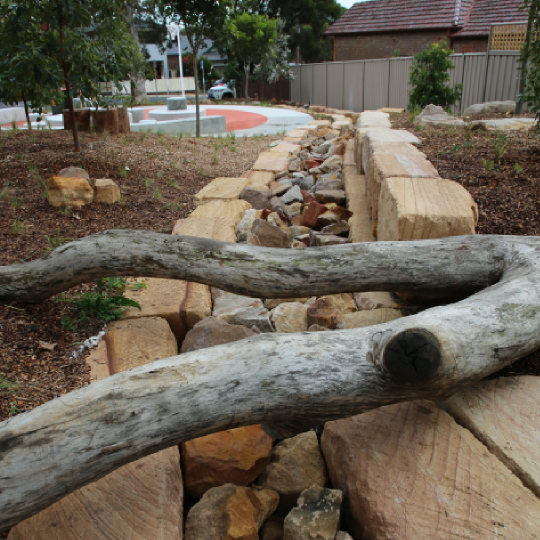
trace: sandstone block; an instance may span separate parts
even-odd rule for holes
[[[166,320],[158,317],[147,317],[143,318],[111,322],[110,329],[105,336],[109,360],[109,367],[111,374],[117,373],[138,366],[150,363],[163,358],[167,358],[178,354],[178,347],[174,336]]]
[[[400,318],[402,315],[400,311],[396,309],[386,308],[379,308],[365,311],[360,311],[343,315],[337,326],[338,329],[347,329],[365,327],[385,323]]]
[[[307,312],[308,306],[299,302],[287,302],[279,305],[272,311],[270,316],[276,332],[289,333],[307,331]]]
[[[391,128],[391,123],[389,119],[389,114],[384,112],[378,111],[365,111],[360,114],[357,123],[357,128],[372,128],[387,129]]]
[[[237,341],[253,336],[255,332],[249,328],[241,325],[230,325],[223,321],[214,317],[207,317],[196,324],[187,334],[182,344],[180,352],[184,353],[210,347]]]
[[[324,172],[328,172],[337,170],[341,170],[343,162],[342,157],[338,155],[333,155],[327,159],[321,164],[319,165],[319,169]]]
[[[275,141],[278,143],[270,149],[269,152],[280,152],[284,153],[287,152],[291,154],[296,154],[301,151],[301,146],[297,144],[292,143],[288,141]]]
[[[241,307],[263,307],[263,302],[259,299],[227,292],[214,287],[211,288],[213,306],[212,315],[215,317]]]
[[[199,502],[192,507],[187,516],[185,534],[186,540],[259,540],[257,520],[258,511],[252,504],[257,500],[248,488],[226,484],[226,485],[208,490]]]
[[[304,490],[314,485],[324,487],[327,481],[326,468],[320,450],[317,437],[314,432],[310,431],[298,435],[292,438],[286,439],[275,446],[270,462],[258,481],[259,485],[276,491],[280,497],[280,502],[277,511],[278,515],[286,515],[296,504],[298,498]]]
[[[330,329],[335,329],[337,326],[343,315],[340,311],[334,308],[330,308],[320,307],[321,304],[320,299],[309,307],[307,313],[308,327],[315,325],[321,326]]]
[[[315,234],[312,241],[310,236],[310,246],[314,247],[321,246],[339,245],[349,243],[348,239],[343,237],[330,234]]]
[[[293,138],[304,139],[308,136],[308,132],[307,130],[299,129],[293,129],[285,133],[285,137],[288,138]]]
[[[321,231],[322,234],[341,236],[348,238],[349,234],[350,228],[346,221],[340,220],[332,224],[325,226]],[[324,217],[324,213],[322,217]]]
[[[405,154],[380,154],[373,155],[370,161],[368,172],[372,171],[372,176],[366,175],[367,196],[368,204],[373,220],[378,220],[378,206],[382,182],[388,178],[438,178],[438,173],[434,166],[426,159],[422,157]]]
[[[334,540],[338,531],[340,520],[340,512],[343,495],[340,490],[326,488],[314,485],[303,491],[298,501],[298,506],[292,509],[285,519],[284,524],[284,540]]]
[[[193,236],[204,238],[219,240],[227,242],[236,242],[236,224],[234,219],[218,217],[191,217],[176,221],[172,233],[176,235]]]
[[[289,162],[289,152],[261,152],[253,166],[253,170],[266,171],[277,173],[288,170]]]
[[[384,407],[355,417],[326,424],[321,443],[333,486],[347,494],[344,504],[351,519],[348,529],[357,538],[394,538],[402,540],[431,540],[437,538],[494,538],[503,534],[508,539],[534,539],[540,530],[540,501],[494,456],[467,430],[456,424],[452,417],[426,400]]]
[[[440,405],[461,425],[468,429],[538,497],[540,497],[540,465],[538,458],[540,387],[540,378],[531,376],[522,376],[518,377],[503,377],[493,380],[479,382],[472,387],[461,390]]]
[[[327,120],[314,120],[309,122],[309,126],[314,126],[318,128],[323,127],[330,127],[331,125],[331,121]]]
[[[195,203],[200,204],[214,200],[222,200],[227,201],[235,199],[238,199],[240,194],[245,187],[250,184],[250,180],[246,178],[227,178],[221,177],[215,179],[207,185],[194,196]]]
[[[268,464],[272,451],[273,439],[263,431],[259,424],[229,430],[213,434],[186,442],[181,445],[182,466],[184,473],[185,489],[192,497],[200,498],[211,488],[229,484],[240,486],[246,486],[257,478]]]
[[[320,298],[318,302],[318,307],[325,309],[334,309],[339,311],[343,313],[343,314],[356,312],[357,308],[352,294],[348,293],[340,293],[342,294],[327,295]]]
[[[95,184],[95,195],[94,202],[101,203],[112,204],[121,200],[121,195],[119,186],[112,180],[108,179],[96,179]]]
[[[299,302],[303,304],[310,300],[309,298],[291,298],[287,299],[266,299],[264,300],[264,304],[267,309],[271,310],[284,303],[297,302]]]
[[[55,207],[64,207],[68,206],[75,207],[81,207],[91,203],[94,199],[94,191],[85,178],[70,178],[59,176],[54,176],[49,179],[48,186],[48,203]]]
[[[221,218],[233,220],[237,226],[244,214],[244,212],[252,208],[249,202],[246,200],[239,199],[230,201],[216,200],[198,206],[194,211],[190,213],[189,217],[210,218]]]
[[[465,188],[455,182],[438,178],[429,179],[407,178],[391,178],[384,181],[381,191],[380,200],[380,208],[377,232],[377,240],[409,240],[439,238],[450,236],[475,234],[475,228],[478,218],[478,211],[477,206],[472,197]]]
[[[370,242],[374,241],[373,232],[373,225],[367,205],[367,197],[365,193],[348,197],[348,208],[354,213],[348,222],[350,229],[349,240],[354,243],[359,242]]]
[[[283,182],[272,182],[269,186],[271,193],[272,197],[281,195],[287,192],[292,187],[287,184]]]
[[[250,181],[250,185],[255,186],[268,187],[275,179],[275,174],[269,171],[249,170],[242,174],[242,177],[247,177]]]
[[[290,236],[282,228],[272,225],[266,221],[261,219],[256,219],[249,234],[247,240],[249,244],[268,247],[285,248],[289,246]]]

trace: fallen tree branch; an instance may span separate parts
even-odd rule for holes
[[[218,431],[256,423],[269,423],[279,427],[309,426],[394,403],[413,399],[446,397],[460,387],[485,377],[540,347],[539,239],[511,237],[464,237],[418,242],[359,244],[307,250],[272,250],[184,238],[168,243],[160,235],[142,234],[143,241],[171,247],[160,263],[145,258],[145,274],[112,261],[113,273],[100,275],[157,275],[200,281],[232,291],[268,297],[293,296],[361,290],[448,290],[487,288],[462,301],[369,328],[318,333],[286,334],[265,334],[234,343],[184,354],[123,372],[71,393],[0,424],[0,531],[5,530],[71,492],[129,462],[178,443]],[[16,266],[18,282],[46,279],[43,268],[24,274],[29,265]],[[70,273],[58,264],[76,246],[52,256],[55,272]],[[7,298],[6,272],[1,269],[0,292]],[[80,282],[81,266],[76,266],[70,283]],[[107,235],[95,235],[92,242],[108,244]],[[90,265],[94,277],[102,271],[101,262]],[[124,262],[137,254],[123,255],[118,244],[118,259]],[[126,240],[132,235],[122,232],[110,236]],[[167,269],[165,261],[174,261],[174,270]],[[47,286],[59,287],[53,278]]]

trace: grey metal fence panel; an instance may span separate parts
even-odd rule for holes
[[[313,88],[312,92],[313,98],[312,104],[324,106],[327,106],[327,66],[330,64],[313,64]]]
[[[384,59],[380,60],[371,60],[365,61],[364,74],[364,110],[374,110],[388,106],[389,61],[389,59]]]
[[[457,84],[463,84],[463,76],[464,66],[465,62],[464,55],[460,54],[461,55],[451,55],[450,59],[454,65],[454,67],[449,69],[448,72],[450,78],[449,81],[449,85],[452,89]],[[461,112],[461,102],[459,102],[451,108],[454,115]]]
[[[344,88],[343,107],[345,110],[349,110],[357,112],[362,112],[364,109],[363,103],[364,99],[364,66],[365,62],[361,61],[356,62],[350,62],[344,63]]]
[[[486,54],[464,54],[463,81],[464,86],[462,95],[461,112],[471,105],[478,103],[482,103],[484,99],[486,76],[486,69],[487,63],[486,58]]]
[[[519,69],[520,65],[519,60],[519,53],[492,54],[488,54],[488,65],[486,83],[485,101],[515,100],[519,89]]]
[[[327,106],[332,108],[343,109],[343,96],[344,74],[344,67],[343,63],[334,62],[327,64],[327,90],[326,88],[327,96],[326,98],[327,102]]]
[[[399,107],[406,108],[409,102],[409,92],[411,88],[410,82],[410,66],[412,65],[413,57],[404,57],[400,58],[392,58],[389,62],[389,74],[388,107]]]
[[[302,66],[292,66],[291,70],[295,78],[290,81],[290,91],[291,101],[298,102],[302,102],[301,91],[301,78]]]
[[[313,102],[313,96],[312,92],[313,86],[313,65],[301,65],[301,103],[307,104]]]

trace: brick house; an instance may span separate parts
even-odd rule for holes
[[[431,43],[446,40],[451,48],[457,53],[487,52],[491,25],[499,23],[527,23],[527,13],[519,9],[523,4],[523,0],[371,0],[355,4],[325,32],[325,36],[334,36],[334,61],[342,61],[384,58],[395,56],[412,56],[425,48]]]

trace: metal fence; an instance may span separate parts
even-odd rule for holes
[[[407,107],[409,100],[409,71],[413,57],[397,58],[301,65],[292,67],[295,77],[291,82],[291,100],[305,104],[319,105],[358,112],[386,107]],[[492,52],[476,54],[458,54],[450,56],[456,68],[449,70],[451,87],[459,82],[463,84],[462,101],[454,107],[456,113],[462,112],[472,104],[490,101],[516,100],[519,86],[519,52]]]

